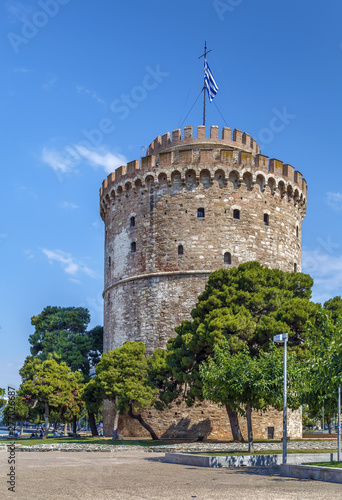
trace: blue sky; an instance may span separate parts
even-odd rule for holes
[[[0,185],[1,314],[0,387],[21,384],[18,372],[29,352],[28,336],[33,332],[30,319],[48,305],[89,307],[92,318],[91,326],[102,323],[103,255],[103,224],[99,215],[98,191],[105,176],[122,164],[141,157],[143,149],[157,136],[180,126],[201,89],[203,69],[201,56],[205,40],[212,51],[208,60],[219,87],[215,101],[228,125],[246,131],[262,144],[262,152],[292,165],[303,174],[308,183],[308,212],[303,227],[303,271],[311,274],[315,280],[313,299],[321,301],[342,293],[342,235],[340,230],[342,211],[341,165],[342,67],[342,4],[337,0],[303,2],[274,0],[176,0],[172,2],[146,1],[115,2],[111,0],[4,0],[0,5],[1,68],[0,79],[1,147],[2,179]],[[182,125],[201,125],[202,110],[200,99]],[[207,124],[225,125],[215,106],[211,104],[207,110]],[[275,130],[273,117],[283,115],[284,126]]]

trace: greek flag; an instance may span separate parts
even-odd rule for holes
[[[214,98],[218,91],[218,87],[212,74],[208,64],[206,60],[205,59],[204,74],[204,79],[208,94],[209,98],[209,101],[212,102],[213,98]]]

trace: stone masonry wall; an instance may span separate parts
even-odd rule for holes
[[[183,403],[176,405],[170,410],[159,412],[153,408],[146,408],[140,411],[146,422],[150,424],[160,439],[182,438],[195,439],[203,435],[205,439],[232,440],[232,434],[226,409],[209,402],[205,402],[190,408]],[[252,420],[254,439],[267,439],[269,426],[274,428],[274,439],[282,439],[282,413],[272,409],[267,412],[252,412]],[[150,438],[149,434],[137,421],[125,416],[119,416],[119,433],[124,436]],[[301,423],[302,413],[301,409],[294,411],[288,410],[288,434],[292,439],[302,437],[302,428]],[[105,406],[106,415],[112,415],[107,421],[104,431],[106,436],[111,436],[113,427],[113,412],[109,411],[111,407]],[[240,426],[243,436],[247,441],[247,422],[245,418],[239,417]]]

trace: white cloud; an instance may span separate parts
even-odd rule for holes
[[[303,272],[309,274],[314,280],[313,295],[313,299],[319,302],[323,302],[337,295],[342,295],[342,255],[333,256],[326,253],[319,249],[313,250],[303,249],[302,261],[303,259],[302,268]]]
[[[94,91],[92,91],[88,89],[83,86],[78,86],[80,85],[76,86],[76,89],[78,93],[89,95],[92,98],[99,103],[105,106],[107,106],[106,102]]]
[[[67,274],[73,276],[82,273],[92,278],[96,278],[96,273],[83,263],[79,260],[74,257],[69,253],[65,252],[61,250],[56,250],[40,249],[43,253],[48,259],[51,265],[55,262],[59,262]]]
[[[48,165],[58,174],[67,174],[73,171],[76,172],[76,165],[80,163],[81,160],[85,160],[88,164],[94,168],[102,167],[107,174],[111,173],[117,168],[128,163],[125,156],[108,150],[104,147],[99,147],[91,149],[77,144],[73,146],[68,146],[61,151],[57,151],[46,147],[42,149],[41,157],[42,161]]]
[[[29,249],[24,249],[23,252],[26,257],[28,260],[32,260],[34,257],[34,256],[33,252]]]
[[[75,159],[73,158],[65,151],[61,153],[53,149],[43,148],[41,156],[42,161],[51,167],[56,173],[65,174],[70,173],[74,169],[75,165]]]
[[[54,87],[57,81],[57,76],[51,73],[48,73],[47,76],[47,80],[42,86],[43,90],[49,90]]]
[[[342,193],[335,192],[337,193],[332,192],[328,192],[326,195],[326,201],[328,205],[336,211],[342,211]]]
[[[77,204],[71,202],[63,201],[63,202],[59,204],[60,208],[61,208],[67,211],[73,210],[79,208]]]
[[[99,166],[104,168],[105,172],[109,174],[122,165],[127,164],[127,159],[123,155],[111,153],[111,152],[102,147],[96,149],[89,149],[84,146],[75,145],[75,149],[80,156],[88,161],[91,166],[97,167]]]

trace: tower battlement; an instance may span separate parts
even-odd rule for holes
[[[218,126],[212,126],[210,130],[210,138],[205,138],[205,127],[198,126],[198,138],[193,138],[192,127],[185,127],[182,140],[180,128],[172,132],[172,142],[170,132],[156,138],[147,149],[147,155],[140,160],[135,160],[118,168],[105,179],[100,190],[101,216],[103,217],[109,202],[124,193],[147,187],[152,183],[158,189],[165,184],[171,186],[176,182],[185,188],[189,182],[189,171],[193,172],[194,181],[198,186],[205,177],[207,184],[211,185],[216,181],[223,187],[232,182],[236,187],[245,182],[252,189],[257,183],[262,191],[269,186],[273,195],[277,189],[280,197],[286,196],[304,208],[306,204],[307,190],[307,184],[301,173],[292,166],[276,159],[272,159],[260,153],[260,148],[251,136],[235,129],[231,141],[231,130],[225,126],[222,131],[222,139],[218,139]]]
[[[171,136],[170,132],[157,137],[150,145],[147,150],[147,155],[153,155],[176,148],[194,146],[199,144],[213,146],[217,144],[221,146],[229,146],[235,149],[241,149],[241,150],[256,154],[260,153],[260,148],[256,141],[248,134],[237,129],[233,129],[233,136],[230,127],[223,127],[220,139],[218,126],[210,126],[210,136],[206,138],[206,131],[205,126],[197,126],[197,138],[193,134],[193,126],[184,126],[183,139],[181,135],[181,129],[174,129]]]

